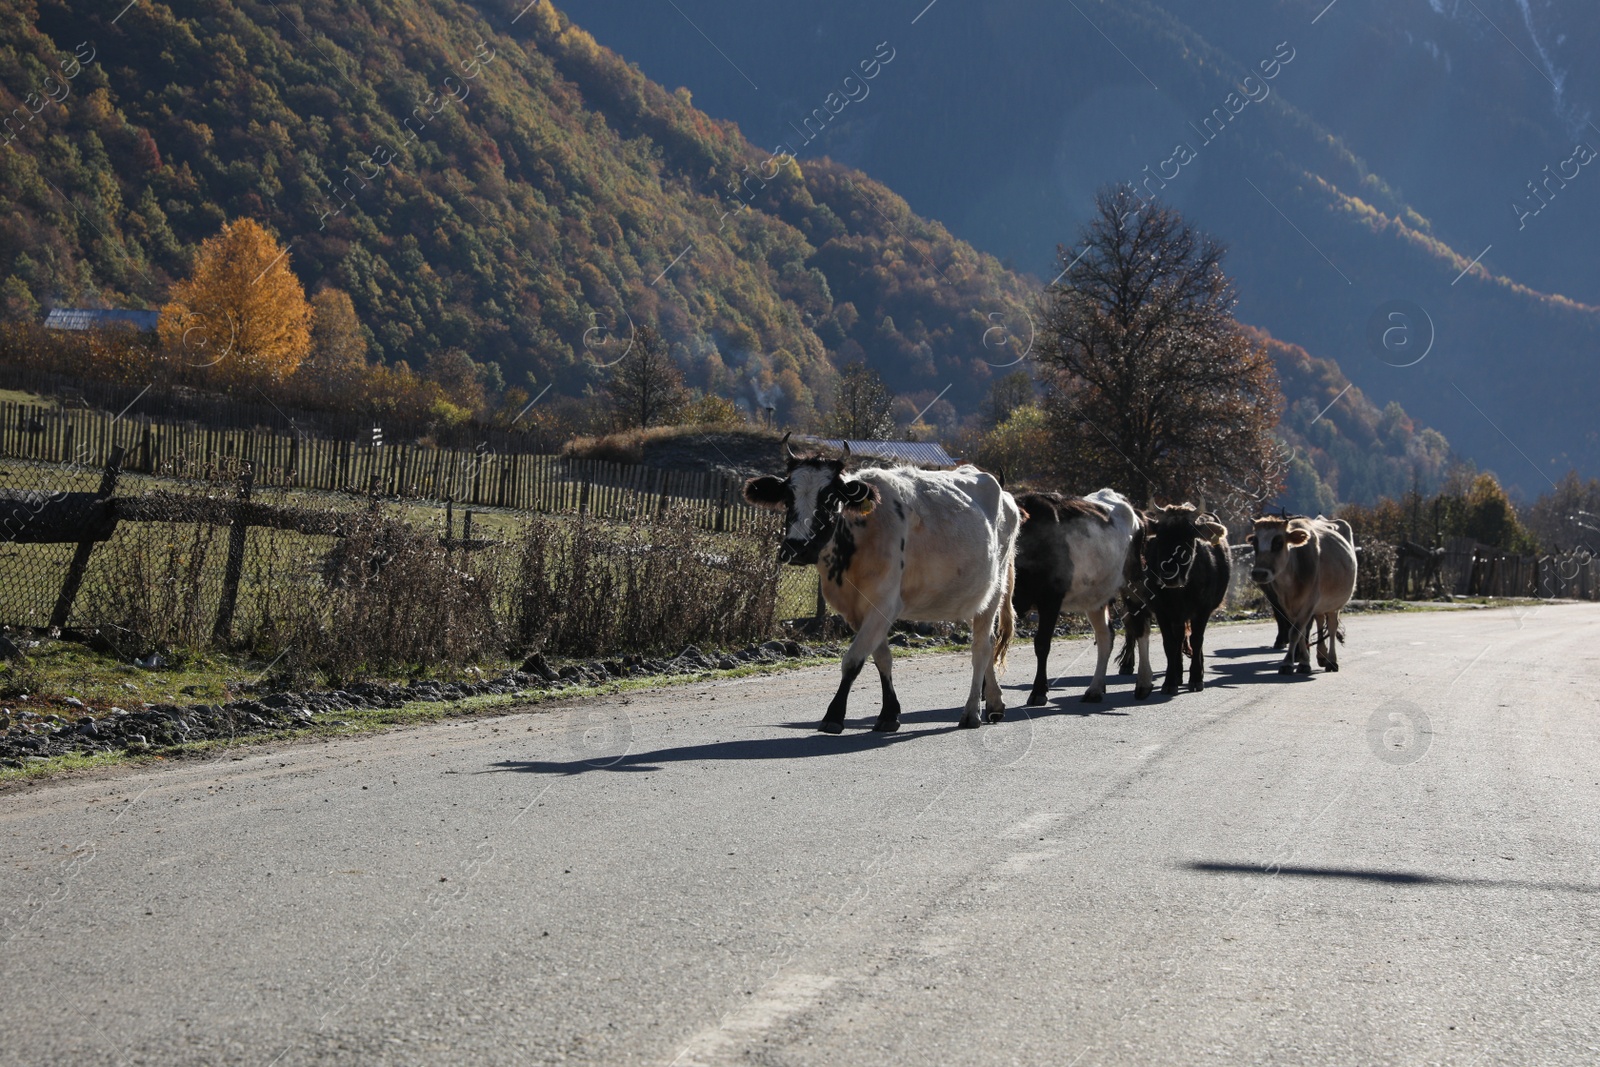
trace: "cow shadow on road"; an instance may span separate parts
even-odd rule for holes
[[[1163,694],[1160,689],[1165,673],[1165,666],[1154,670],[1156,690],[1142,700],[1133,696],[1133,676],[1108,674],[1104,701],[1097,703],[1083,703],[1080,698],[1093,679],[1089,674],[1060,676],[1051,681],[1048,705],[1028,709],[1029,715],[1112,716],[1126,716],[1133,710],[1165,704],[1188,694],[1186,687],[1178,694]],[[1250,684],[1285,684],[1309,681],[1311,676],[1277,674],[1282,653],[1259,648],[1206,650],[1206,688],[1228,689]],[[1008,707],[1020,706],[1031,688],[1031,682],[1001,686],[1008,693]],[[1188,664],[1186,658],[1182,676],[1187,680]]]
[[[902,713],[900,733],[875,733],[870,730],[876,714],[847,720],[845,732],[834,736],[816,731],[817,720],[773,724],[776,729],[798,731],[778,736],[721,741],[636,752],[630,751],[615,757],[582,756],[561,760],[506,760],[491,765],[484,773],[507,772],[569,776],[601,771],[625,773],[658,772],[672,764],[729,761],[783,760],[844,755],[879,749],[956,732],[961,709]],[[923,723],[936,723],[928,728],[907,730],[903,727]]]

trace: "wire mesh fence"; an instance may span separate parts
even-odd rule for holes
[[[370,670],[466,663],[507,652],[540,649],[573,654],[676,651],[693,642],[723,647],[771,637],[779,619],[811,615],[817,598],[815,573],[776,565],[776,521],[764,515],[760,528],[706,529],[704,510],[670,498],[605,515],[537,513],[254,484],[252,467],[215,464],[203,478],[182,478],[11,458],[0,464],[0,523],[9,532],[0,547],[0,625],[77,630],[127,662],[176,649],[242,649],[290,668],[344,675]]]

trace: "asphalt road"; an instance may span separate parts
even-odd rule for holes
[[[813,732],[835,683],[833,668],[676,688],[556,711],[409,729],[366,739],[245,749],[210,760],[0,794],[0,1060],[7,1064],[595,1063],[600,1064],[1571,1064],[1600,1062],[1600,605],[1546,607],[1350,618],[1341,674],[1279,678],[1267,626],[1214,627],[1209,690],[1134,704],[1130,679],[1116,679],[1104,705],[1077,703],[1093,658],[1085,642],[1058,643],[1052,706],[1018,714],[1034,664],[1019,644],[1004,679],[1013,711],[1003,725],[956,731],[968,665],[945,654],[900,660],[901,733],[870,735],[879,688],[865,675],[843,737]]]

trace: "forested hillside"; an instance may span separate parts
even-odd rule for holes
[[[1333,358],[1380,407],[1395,399],[1480,464],[1534,493],[1571,467],[1600,473],[1599,384],[1589,369],[1600,346],[1600,278],[1591,238],[1599,222],[1600,86],[1591,57],[1600,46],[1600,15],[1591,0],[1284,0],[1228,4],[1199,0],[1012,0],[983,4],[856,4],[838,0],[763,7],[759,18],[735,0],[703,0],[635,9],[593,0],[567,0],[574,17],[667,85],[688,85],[711,114],[735,119],[760,144],[791,143],[801,155],[830,155],[887,182],[917,210],[1007,262],[1049,278],[1057,243],[1072,241],[1098,187],[1117,180],[1138,182],[1227,243],[1241,294],[1240,317],[1320,356]],[[1427,310],[1436,342],[1428,359],[1397,367],[1369,344],[1368,327],[1380,307],[1402,298]],[[846,69],[884,39],[899,56],[869,94],[824,123],[813,117]]]
[[[3,0],[7,35],[0,49],[0,102],[27,117],[0,158],[0,291],[7,316],[33,318],[53,304],[159,306],[201,242],[230,218],[251,216],[278,233],[309,292],[327,285],[348,291],[380,357],[421,369],[450,348],[573,395],[593,383],[626,347],[632,324],[658,321],[694,383],[803,423],[832,384],[836,362],[868,353],[900,392],[983,385],[991,364],[1014,360],[992,327],[1024,306],[1025,284],[863,175],[822,161],[798,166],[754,149],[730,122],[714,122],[610,53],[545,3],[501,17],[452,0],[404,0],[376,8],[339,2],[137,4],[120,14],[52,1]]]
[[[605,379],[638,325],[657,322],[692,384],[787,425],[809,426],[830,402],[839,366],[865,359],[911,407],[950,420],[974,414],[990,380],[1026,363],[1037,278],[1014,273],[913,211],[887,187],[827,158],[786,159],[755,148],[731,122],[708,119],[683,90],[667,92],[542,1],[531,8],[410,0],[375,9],[337,2],[137,5],[123,12],[83,12],[56,1],[0,0],[11,32],[0,46],[0,98],[16,115],[0,158],[0,297],[5,317],[31,322],[55,305],[160,307],[194,267],[196,249],[228,220],[254,218],[276,232],[307,291],[345,291],[378,359],[459,376],[462,354],[480,363],[486,383],[575,398]],[[1421,457],[1424,477],[1436,476],[1447,446],[1435,435],[1419,446],[1411,419],[1369,405],[1356,390],[1318,419],[1314,417],[1347,382],[1336,367],[1290,346],[1273,347],[1289,402],[1283,432],[1296,449],[1292,498],[1366,500],[1409,484],[1412,460]],[[865,50],[853,68],[867,82],[887,87],[907,59],[891,45]]]

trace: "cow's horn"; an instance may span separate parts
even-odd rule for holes
[[[795,454],[789,447],[787,443],[792,431],[787,431],[784,435],[780,443],[784,449],[788,458],[796,458]]]
[[[851,450],[848,440],[843,441],[842,458],[843,460],[848,461],[851,456]]]

